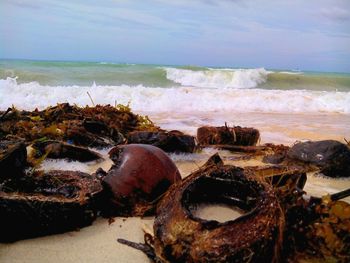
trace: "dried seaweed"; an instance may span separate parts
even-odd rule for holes
[[[123,141],[123,137],[126,137],[130,131],[148,131],[160,130],[149,118],[132,113],[129,106],[119,105],[115,107],[108,105],[103,106],[99,105],[92,107],[80,107],[63,103],[54,107],[50,107],[42,111],[36,110],[31,112],[25,111],[19,111],[13,107],[10,112],[6,112],[1,115],[0,132],[0,136],[5,137],[9,135],[15,135],[24,138],[29,142],[45,137],[49,139],[69,141],[76,140],[78,145],[88,146],[93,145],[97,146],[116,145]],[[95,129],[91,126],[101,124]],[[103,124],[106,129],[100,129]],[[90,126],[85,125],[90,121]]]

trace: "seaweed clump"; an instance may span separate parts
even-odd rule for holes
[[[111,146],[122,143],[129,132],[134,131],[154,131],[160,129],[149,120],[149,118],[132,113],[129,107],[119,105],[115,107],[108,105],[103,106],[99,105],[92,107],[80,107],[66,103],[63,103],[56,106],[47,108],[41,111],[37,110],[31,111],[20,111],[13,107],[5,112],[0,112],[1,116],[0,123],[0,139],[10,135],[23,138],[28,142],[44,138],[61,141],[67,141],[73,144],[82,146],[101,147]]]

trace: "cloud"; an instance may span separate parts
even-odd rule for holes
[[[322,16],[334,21],[345,21],[350,20],[350,14],[349,10],[337,7],[333,7],[329,8],[323,8],[319,11]]]
[[[26,0],[4,0],[3,4],[4,3],[6,3],[12,5],[16,7],[22,8],[35,9],[39,9],[43,6],[40,3]]]
[[[157,62],[152,57],[158,57],[160,62],[169,63],[226,64],[234,63],[238,66],[243,65],[273,66],[273,56],[277,67],[281,61],[304,61],[305,57],[327,54],[337,59],[341,57],[350,58],[350,6],[348,0],[300,0],[288,1],[272,0],[268,1],[254,0],[178,0],[174,1],[160,0],[137,1],[133,0],[106,0],[98,3],[91,0],[62,1],[54,0],[0,0],[0,16],[3,23],[0,23],[0,42],[5,43],[1,51],[6,57],[17,56],[18,52],[25,49],[30,51],[21,56],[43,57],[42,52],[56,54],[73,51],[63,58],[73,59],[94,57],[104,59],[111,57],[123,58],[131,63],[135,57],[141,62]],[[341,51],[344,56],[333,55]],[[74,52],[81,55],[75,58]],[[50,43],[56,43],[55,47]]]

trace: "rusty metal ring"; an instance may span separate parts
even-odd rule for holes
[[[198,171],[170,189],[160,203],[157,210],[157,214],[154,225],[154,249],[158,261],[163,262],[275,262],[278,257],[284,223],[284,217],[277,198],[271,186],[253,178],[249,172],[233,166],[218,166],[214,165]],[[214,220],[207,220],[197,217],[193,214],[197,207],[204,202],[225,203],[238,208],[244,212],[242,216],[232,220],[221,223]]]

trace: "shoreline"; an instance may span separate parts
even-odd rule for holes
[[[231,126],[253,127],[259,130],[261,134],[260,144],[270,143],[291,145],[297,141],[310,140],[318,140],[333,139],[344,143],[344,138],[350,135],[350,114],[336,113],[285,113],[245,112],[241,113],[231,112],[200,112],[182,113],[172,112],[170,116],[168,112],[158,113],[143,111],[136,111],[138,114],[147,115],[153,120],[155,124],[166,130],[178,130],[195,136],[198,127],[203,125],[216,126],[222,126],[226,123]]]

